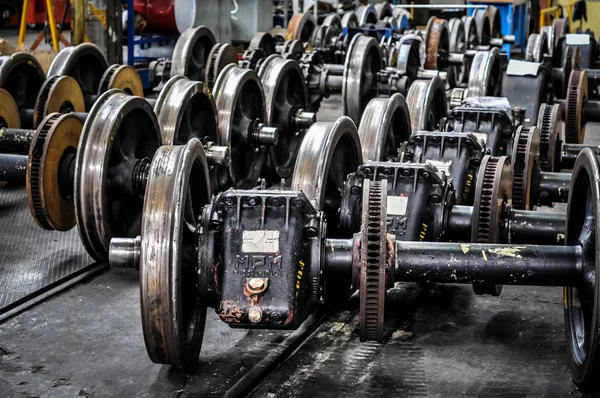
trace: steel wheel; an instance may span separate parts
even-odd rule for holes
[[[343,230],[339,228],[339,211],[341,200],[341,194],[347,175],[355,171],[362,162],[362,156],[359,137],[354,123],[347,117],[341,117],[336,122],[330,123],[320,122],[315,124],[308,130],[300,148],[296,162],[292,179],[291,189],[303,191],[310,200],[314,201],[316,207],[324,212],[328,225],[328,236],[335,237],[351,237],[355,231]]]
[[[190,372],[196,367],[204,333],[207,305],[201,298],[198,286],[198,269],[196,224],[204,206],[210,201],[211,191],[208,182],[207,162],[201,143],[195,139],[182,146],[164,146],[159,148],[151,165],[145,198],[141,234],[140,271],[140,282],[142,325],[146,349],[151,360],[156,363],[177,365]]]
[[[459,18],[452,18],[449,22],[448,26],[449,34],[449,51],[453,53],[464,53],[467,46],[466,41],[464,24]],[[455,65],[448,67],[448,84],[451,88],[460,86],[465,79],[465,71],[468,71],[469,62],[465,60],[461,66]]]
[[[71,76],[77,81],[83,93],[85,99],[86,111],[90,111],[97,97],[98,90],[103,76],[108,67],[108,62],[99,48],[95,45],[91,43],[84,43],[73,47],[68,47],[58,53],[56,57],[53,61],[48,71],[48,76]]]
[[[141,162],[150,161],[161,142],[158,123],[149,103],[142,98],[131,96],[117,90],[111,90],[100,96],[87,118],[83,128],[76,159],[74,189],[75,206],[77,222],[81,239],[89,254],[98,261],[107,260],[109,243],[112,236],[125,237],[135,237],[140,234],[143,193],[131,184]]]
[[[266,120],[265,103],[262,84],[258,75],[254,71],[240,68],[235,65],[228,65],[220,74],[215,84],[214,91],[215,102],[218,112],[218,129],[219,139],[217,145],[227,146],[231,148],[231,160],[227,175],[219,176],[219,184],[222,189],[233,187],[240,189],[248,189],[254,187],[259,179],[265,154],[265,147],[253,144],[248,137],[251,124],[258,120],[262,121]]]
[[[270,146],[267,164],[268,172],[278,180],[282,178],[289,178],[292,174],[294,165],[300,144],[304,136],[305,131],[297,128],[292,121],[292,116],[295,111],[306,108],[307,90],[302,70],[297,62],[283,59],[277,55],[272,55],[263,62],[258,72],[264,87],[266,114],[265,125],[277,127],[279,134],[279,140],[276,146]]]
[[[38,61],[32,55],[23,52],[19,52],[9,56],[0,56],[0,89],[4,89],[11,95],[19,110],[30,109],[34,108],[38,94],[46,78],[42,68]],[[30,129],[34,127],[33,120],[24,120],[21,121],[21,127]]]
[[[447,104],[444,84],[440,78],[436,77],[434,79],[428,80],[417,80],[411,86],[407,95],[406,101],[410,110],[411,128],[413,133],[420,131],[432,131],[437,130],[440,119],[446,116],[447,112]]]
[[[580,287],[564,288],[564,299],[565,331],[571,371],[574,382],[581,388],[598,387],[600,364],[599,348],[600,340],[600,271],[598,267],[600,263],[599,253],[597,249],[600,245],[600,234],[595,232],[599,228],[600,212],[600,188],[598,184],[600,177],[600,169],[597,158],[591,150],[586,148],[579,155],[574,166],[569,194],[566,227],[565,245],[576,245],[581,246],[582,254],[582,272],[585,281]]]
[[[293,15],[288,24],[286,40],[300,40],[304,43],[308,42],[316,26],[316,22],[312,13],[301,13]]]
[[[217,131],[217,114],[215,104],[210,92],[202,82],[192,81],[182,76],[173,76],[165,85],[161,91],[154,107],[161,133],[161,141],[163,145],[184,145],[192,138],[197,138],[204,142],[217,142],[218,138]]]
[[[98,96],[111,89],[118,89],[127,93],[127,94],[144,97],[144,94],[142,81],[136,69],[129,65],[122,65],[116,64],[110,66],[105,72],[101,80],[98,91]]]
[[[19,111],[17,106],[14,100],[10,94],[4,89],[0,89],[0,128],[14,128],[19,129],[21,126]]]
[[[478,40],[479,44],[484,46],[489,45],[491,37],[491,23],[489,10],[490,8],[489,6],[485,8],[479,8],[474,11],[473,16],[476,25]]]
[[[366,24],[376,24],[379,19],[375,7],[372,5],[363,5],[365,6],[360,6],[356,9],[355,14],[358,20],[358,25],[359,27]]]
[[[500,51],[498,48],[493,48],[489,51],[481,51],[477,52],[471,65],[468,88],[468,97],[493,96],[501,96],[502,82],[502,78],[505,66],[501,58]]]
[[[85,112],[85,99],[79,85],[74,78],[67,76],[52,76],[46,80],[40,90],[36,101],[34,113],[34,126],[39,126],[43,119],[51,113]]]
[[[366,108],[360,125],[358,131],[361,143],[363,159],[366,161],[385,161],[398,159],[398,150],[403,142],[407,141],[411,135],[411,123],[409,111],[407,104],[404,98],[401,94],[397,93],[388,98],[375,98],[369,102]]]
[[[388,17],[393,17],[393,9],[391,5],[390,5],[388,1],[384,1],[384,2],[379,3],[374,6],[379,20],[383,20]]]
[[[344,115],[349,116],[356,124],[360,123],[363,111],[368,102],[373,98],[373,84],[376,82],[377,74],[383,67],[383,59],[380,48],[376,39],[361,35],[356,35],[352,40],[347,52],[343,78],[342,95],[342,99],[344,106]]]
[[[211,50],[216,43],[213,33],[206,26],[199,26],[195,28],[186,29],[181,35],[177,41],[173,53],[171,68],[171,76],[182,75],[194,81],[201,81],[205,78],[207,61]]]

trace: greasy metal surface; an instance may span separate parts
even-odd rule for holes
[[[0,316],[8,311],[39,294],[47,287],[85,269],[93,262],[83,248],[76,230],[65,233],[41,230],[31,216],[27,203],[27,195],[23,188],[7,186],[0,191],[0,264]],[[4,360],[0,358],[0,374],[2,374]],[[1,386],[0,390],[5,391]]]

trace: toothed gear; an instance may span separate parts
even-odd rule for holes
[[[317,52],[305,52],[302,56],[299,62],[303,72],[307,85],[308,93],[307,110],[311,112],[317,112],[320,107],[323,97],[327,97],[328,95],[324,90],[324,84],[320,81],[324,78],[323,65],[323,61],[321,55]]]
[[[534,206],[530,197],[531,182],[535,171],[534,168],[539,165],[540,141],[539,131],[536,126],[527,127],[521,126],[517,129],[512,156],[513,178],[513,186],[512,207],[518,210],[532,210]]]
[[[488,155],[483,158],[478,172],[473,215],[471,241],[479,243],[500,243],[500,230],[504,209],[512,197],[511,182],[511,171],[508,156],[494,157]],[[477,295],[488,294],[495,296],[499,296],[502,290],[502,285],[474,284],[473,289]]]
[[[558,139],[560,138],[560,129],[562,122],[560,109],[560,105],[556,104],[554,105],[542,104],[540,107],[537,126],[540,132],[540,170],[547,172],[553,172],[555,169],[555,157]]]
[[[39,126],[42,121],[46,115],[45,114],[46,105],[49,98],[55,82],[63,76],[56,75],[48,78],[43,85],[38,96],[35,112],[36,118],[34,122],[34,126]]]
[[[110,66],[109,66],[107,70],[104,74],[100,82],[98,91],[99,95],[109,90],[109,86],[113,76],[119,71],[120,64],[114,64]]]
[[[206,86],[211,89],[212,89],[220,71],[227,65],[237,63],[237,55],[236,51],[230,43],[217,43],[212,47],[207,60],[205,80]],[[251,62],[247,65],[251,68]]]
[[[384,323],[384,309],[386,289],[386,263],[387,237],[386,233],[387,203],[387,180],[379,181],[365,180],[363,186],[363,198],[362,229],[360,253],[360,335],[361,341],[383,341]]]
[[[588,84],[587,73],[584,71],[574,70],[570,75],[566,97],[566,104],[567,108],[565,114],[565,138],[567,143],[583,143],[584,135],[584,122],[582,113],[583,107],[583,103],[587,101],[588,93]]]
[[[46,216],[41,196],[41,179],[42,159],[44,152],[44,146],[49,133],[54,124],[58,119],[61,114],[54,114],[46,118],[43,124],[38,127],[39,133],[32,143],[30,153],[30,177],[29,181],[30,187],[30,198],[31,207],[35,220],[43,229],[54,230]]]

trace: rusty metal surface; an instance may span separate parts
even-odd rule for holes
[[[26,193],[24,189],[7,186],[0,191],[0,264],[0,315],[18,306],[40,294],[56,283],[74,276],[90,267],[92,261],[85,251],[75,230],[66,233],[46,231],[39,228],[31,216],[28,206]]]

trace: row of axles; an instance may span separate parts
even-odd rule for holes
[[[112,238],[110,260],[112,265],[140,267],[143,329],[151,360],[191,368],[198,360],[207,305],[215,308],[222,320],[237,327],[268,328],[297,328],[315,305],[327,304],[357,288],[360,299],[361,339],[383,341],[385,333],[383,318],[386,290],[396,282],[469,283],[487,292],[498,291],[498,284],[565,286],[565,322],[574,380],[579,386],[588,387],[594,383],[598,326],[594,321],[600,310],[594,298],[599,292],[595,233],[600,205],[600,162],[590,148],[583,149],[576,158],[571,175],[566,216],[512,211],[510,181],[518,171],[506,157],[482,157],[477,178],[479,196],[473,206],[455,206],[455,192],[446,179],[455,171],[449,167],[443,174],[429,164],[404,163],[381,159],[363,164],[361,138],[350,119],[342,118],[333,123],[317,123],[308,130],[300,148],[290,189],[244,190],[231,189],[212,197],[208,184],[198,190],[198,181],[209,181],[208,170],[193,166],[203,163],[202,145],[194,139],[183,146],[160,148],[150,167],[142,220],[142,233],[134,238]],[[356,230],[336,228],[342,219],[344,188],[354,173],[362,177],[361,212],[352,215]],[[406,238],[400,228],[392,231],[392,225],[420,223],[425,219],[435,223],[431,202],[442,205],[441,233],[415,237]],[[565,245],[528,245],[531,233],[555,225],[555,230],[546,237],[564,239]],[[498,242],[487,228],[518,230],[519,245]],[[519,126],[514,147],[536,135],[537,127]],[[460,147],[460,136],[438,131],[438,140]],[[418,193],[436,184],[444,187],[435,201]],[[388,126],[393,114],[379,111],[380,124]],[[405,177],[412,179],[413,191],[399,182]],[[344,169],[336,152],[348,163],[355,163]],[[463,243],[455,242],[458,236],[465,237]],[[197,280],[187,284],[186,276]],[[421,218],[407,218],[417,213]]]

